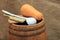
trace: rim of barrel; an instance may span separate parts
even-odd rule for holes
[[[43,28],[44,24],[45,26],[44,17],[43,20],[40,22],[36,24],[32,25],[22,25],[10,24],[9,28],[14,30],[21,31],[31,31],[36,30],[42,28]]]

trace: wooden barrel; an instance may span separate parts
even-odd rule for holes
[[[42,19],[39,23],[32,25],[22,25],[14,24],[10,24],[9,28],[8,39],[9,40],[46,40],[46,33],[44,25],[45,25],[44,19],[42,17]]]

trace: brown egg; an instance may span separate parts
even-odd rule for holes
[[[28,4],[24,4],[21,8],[20,10],[21,14],[22,15],[28,17],[32,17],[38,20],[42,20],[41,19],[43,15],[42,13],[37,10],[32,6]]]

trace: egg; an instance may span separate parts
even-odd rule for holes
[[[41,19],[43,16],[44,15],[32,6],[29,4],[25,4],[21,6],[23,7],[20,8],[20,10],[21,15],[28,17],[32,17],[36,19],[37,20],[41,20]]]

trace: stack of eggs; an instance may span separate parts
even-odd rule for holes
[[[41,20],[43,16],[43,14],[41,13],[33,7],[32,6],[28,4],[24,4],[20,9],[20,12],[22,16],[27,17],[26,20],[27,24],[30,24],[28,25],[33,24],[37,23],[37,21]],[[10,20],[10,22],[11,22],[11,21]]]

